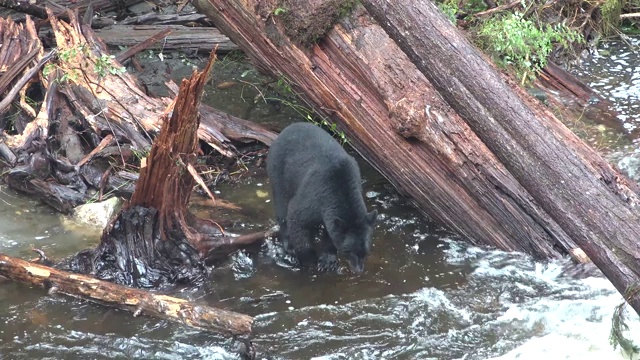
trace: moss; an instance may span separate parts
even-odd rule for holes
[[[314,8],[310,7],[308,3],[294,0],[281,0],[277,8],[273,11],[273,15],[280,21],[283,26],[286,35],[297,44],[303,47],[308,48],[319,41],[339,20],[349,15],[359,2],[356,0],[332,0],[324,2],[319,6]]]

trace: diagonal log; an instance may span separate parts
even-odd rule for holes
[[[637,210],[638,200],[637,186],[612,169],[610,165],[566,128],[549,112],[536,108],[529,97],[516,87],[509,86],[497,72],[463,36],[455,30],[432,2],[424,0],[408,3],[385,0],[363,0],[364,5],[398,44],[403,51],[434,85],[452,108],[461,115],[473,130],[542,207],[571,237],[604,273],[640,315],[640,298],[637,291],[630,291],[640,280],[640,215]]]

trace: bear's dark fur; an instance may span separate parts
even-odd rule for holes
[[[354,158],[347,154],[340,144],[321,128],[308,123],[294,123],[284,129],[271,146],[267,159],[267,169],[271,184],[277,220],[280,227],[280,237],[287,252],[295,256],[303,268],[316,260],[320,270],[332,270],[338,268],[337,252],[346,257],[352,270],[358,273],[363,271],[365,258],[370,250],[372,233],[377,215],[376,211],[368,213],[362,195],[361,178],[359,168]],[[324,225],[323,236],[316,253],[314,246],[314,237],[320,225]]]

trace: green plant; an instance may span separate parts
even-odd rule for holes
[[[348,142],[347,136],[343,131],[339,131],[336,124],[331,122],[325,117],[315,112],[309,104],[301,105],[296,100],[305,101],[294,90],[289,80],[285,77],[281,75],[275,83],[274,90],[280,94],[280,97],[264,97],[264,101],[276,101],[292,109],[309,122],[319,126],[323,126],[328,130],[343,144]]]
[[[457,17],[456,16],[459,11],[458,3],[457,0],[446,0],[443,2],[438,4],[439,9],[443,12],[445,16],[449,19],[452,24],[456,25],[457,21]]]
[[[106,55],[104,54],[97,58],[94,67],[95,72],[97,73],[99,77],[104,77],[108,74],[116,75],[125,73],[127,68],[121,67],[117,67],[113,64],[112,59],[116,59],[114,55]]]
[[[273,12],[273,15],[278,16],[282,14],[286,13],[287,10],[281,7],[276,8]]]
[[[620,17],[622,10],[625,1],[621,0],[605,0],[602,4],[600,8],[602,16],[602,30],[605,35],[610,35],[613,33],[615,33],[620,25]]]
[[[612,319],[612,325],[609,338],[610,343],[615,350],[618,346],[631,358],[635,358],[640,352],[640,348],[631,340],[626,337],[625,332],[630,328],[627,324],[627,318],[625,311],[627,303],[625,301],[615,307],[614,313]],[[633,285],[626,291],[625,298],[629,298],[637,296],[639,291],[640,291],[636,285]]]
[[[498,65],[508,68],[513,68],[517,76],[522,79],[523,84],[534,78],[537,73],[546,65],[547,58],[553,49],[555,43],[568,48],[571,42],[584,42],[580,34],[563,24],[537,26],[532,20],[526,19],[522,13],[517,12],[512,14],[497,17],[489,20],[482,24],[478,33],[481,45],[487,51],[492,54]]]

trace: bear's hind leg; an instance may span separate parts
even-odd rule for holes
[[[295,256],[301,268],[303,269],[307,268],[311,265],[315,264],[317,260],[317,256],[312,244],[313,238],[313,230],[302,226],[295,221],[288,219],[287,222],[287,236],[288,240],[287,247],[284,249],[290,254]]]

